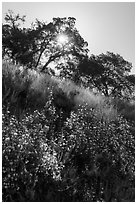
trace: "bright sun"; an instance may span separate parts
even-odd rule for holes
[[[57,40],[59,44],[63,45],[68,42],[68,37],[64,34],[60,34],[57,38]]]

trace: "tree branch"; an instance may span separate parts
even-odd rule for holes
[[[38,59],[36,63],[35,67],[36,69],[38,65],[42,55],[45,49],[46,48],[43,48],[40,53]]]
[[[50,56],[48,60],[43,67],[41,71],[42,72],[47,68],[48,64],[49,64],[55,60],[56,59],[60,57],[65,55],[66,54],[72,53],[67,51],[65,52],[60,52],[54,55]]]

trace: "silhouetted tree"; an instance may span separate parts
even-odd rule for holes
[[[18,14],[16,15],[11,11],[10,10],[8,14],[6,14],[5,19],[6,23],[2,25],[2,44],[3,58],[6,57],[8,57],[14,61],[12,62],[20,63],[24,65],[28,65],[28,66],[33,64],[33,52],[32,48],[33,42],[33,38],[31,38],[29,29],[23,28],[21,27],[21,23],[23,23],[25,22],[25,16],[22,17]],[[19,22],[20,20],[21,22],[20,24]]]
[[[134,91],[134,77],[129,75],[132,67],[132,64],[127,61],[121,56],[119,54],[115,54],[111,52],[107,52],[106,54],[101,54],[97,56],[92,55],[89,62],[89,69],[87,69],[87,73],[85,73],[89,78],[88,82],[90,83],[100,91],[106,96],[110,96],[117,97],[117,96],[130,98],[131,95]],[[92,61],[96,63],[94,65]]]
[[[68,68],[70,61],[74,64],[87,54],[88,50],[87,48],[87,44],[84,40],[80,35],[78,31],[75,27],[75,23],[76,19],[71,17],[67,18],[53,18],[53,22],[46,25],[45,24],[38,21],[37,20],[37,25],[42,29],[40,33],[40,37],[38,39],[40,48],[39,50],[38,59],[36,65],[37,67],[40,62],[43,55],[45,59],[47,59],[41,71],[45,71],[50,63],[53,62],[55,63],[55,67],[59,70],[65,73],[66,73],[66,69],[70,70],[68,72],[72,71],[70,67]],[[66,41],[62,42],[59,41],[60,36],[66,37],[67,39]]]
[[[66,68],[68,61],[75,61],[79,60],[88,53],[87,44],[81,36],[75,26],[76,19],[71,17],[67,18],[53,18],[53,21],[47,24],[36,19],[36,22],[32,24],[31,28],[21,28],[18,22],[20,19],[23,23],[25,20],[25,16],[21,17],[19,14],[15,15],[10,11],[5,17],[6,24],[3,24],[3,33],[2,37],[3,43],[3,57],[7,54],[13,59],[17,62],[19,62],[28,66],[37,68],[39,65],[43,65],[41,71],[45,71],[51,62],[54,62],[56,66],[58,62],[64,60],[64,64],[65,64],[64,68]],[[62,42],[59,40],[60,36],[66,37],[66,41]],[[62,70],[62,67],[58,67],[58,69]]]

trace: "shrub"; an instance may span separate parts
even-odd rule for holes
[[[68,194],[72,199],[71,201],[116,201],[134,201],[134,136],[130,133],[129,124],[122,117],[118,117],[117,121],[113,121],[113,120],[109,123],[99,120],[96,116],[96,112],[92,111],[87,111],[86,107],[82,107],[77,113],[73,113],[66,123],[62,131],[60,140],[63,141],[61,146],[66,149],[63,150],[64,154],[63,161],[66,171],[64,170],[62,181],[66,187],[63,188]]]
[[[40,112],[35,110],[33,114],[26,114],[20,123],[15,116],[11,115],[9,111],[3,114],[3,201],[34,201],[38,199],[35,188],[39,186],[42,190],[42,184],[39,183],[40,175],[43,175],[45,179],[51,180],[60,180],[60,173],[63,166],[61,162],[58,161],[57,154],[53,147],[50,144],[46,136],[51,129],[49,130],[51,120],[48,120],[48,117],[45,116],[45,110]],[[50,137],[51,141],[52,143],[52,139]]]
[[[131,101],[117,99],[116,101],[116,98],[114,102],[115,104],[115,105],[119,112],[123,115],[125,119],[131,122],[134,122],[135,120],[135,102],[129,102]]]

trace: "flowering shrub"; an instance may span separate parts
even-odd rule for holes
[[[66,192],[75,200],[72,201],[128,201],[129,199],[134,200],[134,137],[130,131],[130,127],[126,120],[119,116],[117,121],[110,121],[108,122],[99,120],[99,119],[94,111],[87,111],[85,107],[81,107],[77,113],[72,113],[70,118],[65,124],[62,134],[61,141],[64,137],[65,143],[63,140],[63,148],[65,147],[64,155],[63,159],[66,170],[63,175],[65,181],[66,189],[70,189]],[[122,195],[119,194],[122,190]]]
[[[14,115],[11,116],[9,111],[7,111],[6,114],[3,114],[3,195],[4,201],[23,201],[28,199],[33,200],[35,195],[35,187],[38,181],[38,175],[42,172],[46,178],[46,175],[49,176],[54,180],[60,180],[60,173],[63,166],[61,162],[58,162],[57,155],[56,151],[53,148],[49,143],[46,136],[49,130],[50,121],[46,120],[48,119],[45,115],[45,111],[39,112],[35,110],[33,114],[25,115],[25,116],[20,123]],[[29,198],[29,194],[32,194],[30,198]]]

